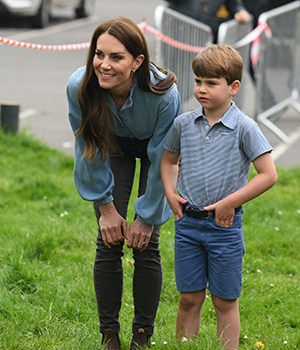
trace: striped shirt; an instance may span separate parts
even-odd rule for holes
[[[203,112],[202,107],[190,112],[185,113],[176,118],[166,138],[164,148],[169,151],[180,155],[180,170],[177,184],[178,192],[191,204],[200,208],[215,203],[241,188],[247,183],[251,162],[264,153],[272,151],[272,148],[255,121],[241,112],[233,101],[231,106],[219,121],[211,127]]]

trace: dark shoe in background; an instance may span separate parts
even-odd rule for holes
[[[130,347],[130,350],[139,350],[146,349],[148,346],[149,348],[150,338],[143,329],[138,329],[138,331],[134,333],[132,339]]]
[[[115,331],[111,329],[107,329],[103,332],[102,337],[102,345],[103,345],[102,349],[105,350],[120,350],[120,340],[118,332]]]

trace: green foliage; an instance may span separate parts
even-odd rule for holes
[[[7,135],[0,131],[0,343],[0,350],[79,350],[100,349],[100,340],[92,277],[97,227],[91,204],[80,199],[73,185],[73,159],[49,148],[22,132],[15,136]],[[240,300],[241,324],[240,349],[255,350],[257,341],[263,342],[266,350],[300,349],[300,313],[299,244],[300,192],[299,188],[300,168],[290,169],[278,169],[279,182],[273,189],[244,206],[244,230],[246,249],[244,268],[243,294]],[[175,339],[175,327],[178,299],[175,283],[173,257],[174,221],[170,220],[161,230],[161,247],[164,275],[162,296],[157,317],[155,333],[152,339],[154,349],[194,349],[209,350],[220,349],[216,337],[216,318],[209,295],[204,306],[201,331],[197,340],[183,345]],[[131,289],[133,266],[131,250],[126,248],[124,256],[124,297],[120,318],[122,326],[121,336],[123,349],[128,348],[131,336],[131,324],[133,312]],[[128,217],[135,215],[132,210]]]

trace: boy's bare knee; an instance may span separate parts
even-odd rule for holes
[[[183,311],[188,311],[194,308],[198,308],[202,305],[205,298],[205,293],[203,292],[197,292],[193,293],[181,293],[179,303],[179,309]]]
[[[179,308],[183,311],[187,311],[194,307],[195,305],[195,301],[191,298],[185,295],[183,296],[181,296],[179,302]]]
[[[212,295],[212,300],[214,307],[216,311],[222,313],[230,311],[232,309],[236,308],[237,304],[237,299],[230,300],[226,300]]]

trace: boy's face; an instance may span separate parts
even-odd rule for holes
[[[238,91],[240,84],[238,80],[229,85],[228,84],[225,78],[205,78],[196,76],[195,79],[194,90],[194,94],[197,100],[202,106],[205,110],[218,111],[226,111],[230,107],[231,101],[233,97]]]

